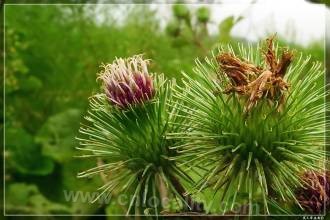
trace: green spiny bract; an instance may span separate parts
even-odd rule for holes
[[[268,46],[274,56],[272,60],[267,60],[270,53],[264,51],[260,44],[256,47],[239,45],[236,55],[231,46],[221,47],[203,62],[196,60],[196,67],[193,74],[185,74],[184,88],[177,87],[176,97],[183,103],[179,117],[183,117],[185,122],[182,126],[182,131],[168,135],[168,139],[178,139],[186,141],[174,148],[183,154],[175,157],[182,167],[198,169],[206,175],[197,183],[193,193],[198,193],[207,187],[220,195],[220,201],[209,201],[221,205],[221,212],[237,211],[237,202],[243,207],[247,204],[249,214],[267,214],[272,213],[269,204],[299,203],[294,193],[296,187],[302,187],[304,182],[300,174],[305,170],[321,170],[325,161],[324,143],[325,129],[325,99],[324,72],[319,62],[311,64],[310,57],[299,56],[292,59],[291,54],[287,51],[276,46],[274,50],[272,41]],[[219,55],[228,54],[248,65],[253,65],[256,72],[261,71],[253,78],[241,84],[245,89],[240,90],[238,83],[232,80],[219,61]],[[273,78],[268,78],[253,91],[250,90],[255,83],[252,79],[259,79],[263,72],[274,70]],[[277,79],[275,75],[276,66],[282,61],[277,56],[282,51],[282,58],[291,61],[282,70],[282,76]],[[253,71],[248,70],[242,74],[248,78]],[[239,67],[229,64],[234,69]],[[259,211],[253,209],[260,207]]]
[[[105,184],[99,188],[100,194],[95,200],[105,195],[118,195],[126,193],[132,194],[128,206],[127,215],[133,212],[133,206],[136,214],[158,214],[161,210],[162,206],[160,198],[164,197],[159,186],[163,186],[170,198],[179,198],[181,205],[185,204],[184,189],[177,179],[190,181],[189,177],[176,166],[175,162],[167,159],[176,155],[175,151],[168,148],[174,142],[165,138],[167,132],[177,130],[176,126],[169,123],[175,121],[173,104],[171,98],[171,90],[173,83],[164,79],[163,75],[154,76],[148,73],[147,66],[147,61],[138,56],[128,59],[118,59],[112,64],[106,66],[100,77],[103,81],[103,86],[105,93],[95,95],[90,100],[90,109],[86,118],[86,123],[80,127],[80,150],[89,153],[80,157],[102,158],[103,163],[86,171],[79,173],[78,177],[86,177],[103,174],[106,178]],[[146,80],[137,83],[135,79],[142,77]]]

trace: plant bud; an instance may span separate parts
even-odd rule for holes
[[[187,7],[184,5],[180,4],[176,4],[175,6],[174,4],[172,9],[175,16],[180,19],[189,19],[190,14],[189,11],[188,7]]]
[[[197,18],[199,22],[203,23],[207,23],[209,21],[210,17],[210,12],[209,8],[205,7],[201,7],[197,10],[196,14],[197,12]]]
[[[168,24],[166,27],[166,32],[171,36],[176,37],[180,35],[180,26],[178,22],[174,21],[169,23]]]
[[[103,86],[105,93],[112,104],[123,108],[127,107],[128,105],[132,105],[142,103],[149,100],[153,97],[155,93],[153,85],[152,77],[149,75],[147,67],[150,61],[146,60],[143,60],[142,56],[138,55],[127,59],[120,58],[115,60],[112,64],[108,64],[104,66],[104,71],[102,71],[99,77],[103,82]]]

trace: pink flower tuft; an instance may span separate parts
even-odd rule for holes
[[[152,77],[149,75],[147,67],[150,61],[143,59],[141,55],[137,55],[130,58],[124,59],[120,58],[115,60],[112,64],[108,64],[104,66],[104,70],[100,74],[99,78],[102,79],[105,92],[109,100],[112,104],[117,106],[121,108],[125,108],[129,105],[139,104],[152,99],[155,93],[153,85]]]

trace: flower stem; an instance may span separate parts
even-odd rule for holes
[[[185,205],[185,209],[194,212],[204,212],[204,210],[203,203],[195,202],[191,196],[186,194],[186,191],[182,185],[176,177],[172,175],[169,176],[170,180],[171,181],[175,188],[178,192],[185,200],[190,207],[186,206]]]

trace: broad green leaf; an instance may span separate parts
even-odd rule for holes
[[[41,128],[38,133],[36,137],[36,141],[41,144],[43,149],[43,153],[48,156],[59,162],[67,161],[72,159],[75,147],[78,145],[75,139],[76,134],[78,131],[81,118],[81,111],[76,109],[70,109],[65,111],[64,111],[50,117]]]
[[[8,128],[5,132],[5,145],[8,157],[6,159],[6,163],[20,173],[24,174],[39,175],[46,175],[52,172],[54,167],[53,161],[49,158],[41,154],[40,146],[35,143],[32,136],[23,129],[21,128]]]
[[[7,214],[36,214],[40,215],[63,214],[70,214],[71,212],[70,208],[64,205],[56,203],[50,201],[39,192],[37,186],[31,184],[21,183],[15,183],[9,185],[6,190],[6,203],[5,210]]]
[[[20,90],[25,91],[23,92],[35,91],[42,88],[43,84],[41,80],[35,76],[31,75],[26,78],[23,78],[19,80]]]

